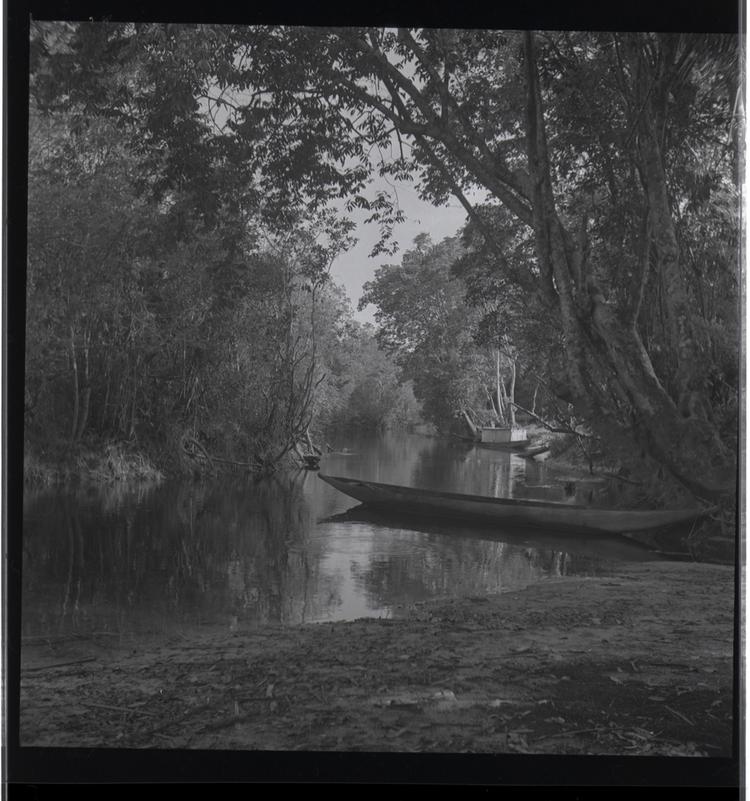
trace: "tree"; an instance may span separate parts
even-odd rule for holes
[[[406,379],[413,381],[415,395],[422,405],[425,416],[441,428],[453,427],[457,418],[467,418],[471,425],[496,416],[498,407],[494,403],[492,393],[497,381],[495,355],[487,348],[477,348],[473,334],[478,315],[464,303],[462,283],[451,275],[451,267],[463,251],[460,241],[449,237],[434,246],[427,235],[420,235],[415,240],[415,249],[405,252],[400,265],[383,265],[377,271],[373,280],[365,284],[360,307],[372,302],[376,307],[377,340],[385,352],[394,356]]]
[[[239,463],[260,470],[272,470],[306,433],[315,409],[315,390],[325,380],[317,350],[322,334],[320,323],[333,327],[342,309],[327,303],[330,260],[351,244],[350,225],[332,214],[285,209],[286,233],[267,228],[243,206],[242,181],[225,183],[214,161],[188,175],[174,166],[150,173],[155,153],[133,134],[139,127],[116,103],[110,111],[91,104],[78,83],[55,80],[56,71],[78,57],[91,64],[109,38],[94,27],[78,39],[76,26],[43,27],[34,41],[43,52],[36,54],[31,87],[42,104],[31,103],[26,389],[27,437],[41,444],[66,439],[69,449],[89,434],[93,443],[117,438],[141,449],[181,453],[186,442],[216,455],[220,463]],[[216,203],[197,203],[196,195],[217,181],[223,193]],[[121,81],[140,89],[148,83],[131,77],[144,67],[136,63],[119,75]],[[203,139],[198,118],[179,142],[184,147]],[[118,85],[115,75],[102,70],[104,95]]]
[[[319,227],[319,220],[299,221],[297,228],[282,239],[267,239],[267,250],[254,257],[248,282],[252,289],[237,310],[230,328],[232,335],[228,345],[232,353],[231,363],[236,365],[237,380],[247,388],[242,395],[244,403],[229,416],[251,441],[251,451],[260,470],[272,469],[300,442],[305,440],[315,414],[318,391],[327,378],[321,345],[331,336],[343,311],[336,301],[336,293],[329,285],[329,266],[347,237],[348,226],[343,226],[326,245],[318,243],[312,231]]]
[[[438,199],[449,191],[459,197],[478,226],[482,222],[467,199],[466,186],[480,186],[535,233],[535,290],[559,324],[565,343],[565,373],[557,389],[590,419],[629,433],[640,447],[695,493],[711,498],[734,489],[734,442],[727,444],[706,411],[712,405],[706,378],[713,363],[713,347],[691,301],[673,209],[679,205],[667,177],[693,147],[703,148],[718,127],[730,128],[733,97],[727,97],[725,76],[737,67],[736,39],[672,35],[548,36],[442,31],[387,31],[346,29],[320,37],[330,55],[315,83],[324,86],[332,81],[351,106],[414,140],[416,158],[430,170],[427,191]],[[664,322],[663,341],[646,350],[640,324],[645,287],[651,279],[663,286]],[[635,249],[625,243],[635,238],[632,223],[627,238],[607,225],[623,208],[642,222]],[[729,188],[733,164],[729,139],[713,170],[719,185]],[[571,113],[564,103],[580,105],[575,133],[568,137],[559,121]],[[582,101],[593,96],[615,105],[603,134],[600,124],[606,105]],[[567,97],[554,94],[559,79],[569,88]],[[628,264],[631,252],[644,254],[637,266]],[[730,281],[727,299],[731,310],[734,291]],[[598,95],[585,91],[596,81]],[[670,355],[658,364],[659,349]]]
[[[497,271],[505,269],[503,246],[471,197],[481,189],[491,207],[501,207],[533,238],[534,258],[515,281],[558,333],[564,355],[552,383],[557,395],[577,408],[592,424],[617,433],[697,495],[713,499],[735,489],[736,351],[719,330],[736,328],[737,273],[735,252],[709,247],[705,257],[719,260],[717,279],[698,269],[703,259],[690,230],[737,239],[736,193],[737,37],[664,34],[547,33],[427,29],[238,27],[173,29],[139,28],[137,37],[124,26],[101,38],[99,52],[124,54],[154,77],[156,67],[166,63],[164,86],[177,85],[186,102],[178,108],[165,103],[165,113],[192,125],[227,114],[203,144],[258,177],[255,186],[270,217],[282,221],[284,198],[315,208],[339,197],[368,208],[386,236],[394,220],[394,204],[381,194],[368,198],[364,190],[368,175],[420,176],[422,195],[439,203],[454,194],[496,255]],[[134,98],[155,110],[160,96],[146,80],[118,106],[107,77],[93,80],[109,108],[119,112]],[[167,161],[189,171],[191,137],[171,141]],[[712,198],[728,213],[714,214]],[[704,292],[713,299],[707,304],[697,300]],[[145,131],[157,128],[149,117]]]
[[[481,228],[470,220],[461,232],[465,251],[452,267],[452,273],[463,285],[466,304],[476,310],[477,318],[473,337],[479,346],[493,349],[497,365],[504,364],[503,380],[497,382],[496,396],[504,417],[512,423],[513,400],[505,384],[515,383],[523,404],[536,413],[541,412],[549,419],[559,418],[563,406],[567,412],[567,404],[562,404],[554,392],[560,365],[565,359],[565,342],[558,327],[550,324],[550,311],[535,292],[533,275],[535,264],[533,235],[502,207],[485,206],[476,210],[482,219]],[[492,231],[492,241],[488,241],[484,231]]]
[[[139,304],[140,294],[132,263],[137,253],[132,234],[146,225],[146,210],[133,191],[128,181],[121,138],[108,124],[94,125],[74,137],[69,136],[71,121],[69,117],[45,119],[32,110],[30,129],[29,224],[27,287],[27,412],[43,419],[44,397],[53,403],[53,417],[67,416],[67,438],[74,443],[82,438],[91,420],[92,394],[98,392],[97,371],[110,371],[114,354],[110,348],[127,327],[134,336],[136,330],[143,334],[150,325],[148,315]],[[62,382],[70,391],[58,392]]]
[[[419,419],[420,411],[410,382],[402,380],[401,373],[394,361],[378,346],[375,330],[371,324],[362,324],[352,319],[350,311],[343,323],[326,362],[330,379],[325,386],[324,397],[316,423],[327,431],[326,436],[334,437],[341,428],[354,428],[359,431],[374,432],[402,427]]]

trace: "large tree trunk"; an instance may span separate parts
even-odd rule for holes
[[[734,465],[708,420],[682,415],[660,381],[634,325],[625,327],[609,305],[558,215],[553,194],[535,52],[534,34],[527,32],[525,43],[528,82],[527,113],[527,151],[533,190],[533,214],[538,266],[554,288],[548,291],[558,303],[567,347],[567,371],[573,400],[591,418],[606,416],[609,422],[633,431],[641,447],[695,494],[712,499],[734,491]],[[692,348],[684,293],[680,287],[674,226],[669,213],[663,168],[650,175],[649,203],[653,205],[651,221],[660,254],[658,268],[674,291],[670,309],[680,359],[689,359]],[[656,141],[650,139],[645,146],[649,159],[657,159]]]
[[[706,415],[684,410],[683,393],[694,391],[703,371],[698,327],[691,324],[690,298],[681,272],[680,256],[665,171],[662,136],[676,51],[674,42],[638,34],[628,40],[630,69],[620,82],[623,93],[633,98],[630,136],[636,134],[646,213],[641,282],[628,317],[608,302],[608,287],[600,288],[593,266],[585,256],[586,217],[576,220],[571,206],[560,217],[554,196],[533,32],[526,32],[524,42],[527,85],[526,132],[528,174],[505,159],[500,150],[492,148],[445,89],[439,111],[418,86],[381,52],[376,36],[368,38],[357,33],[339,33],[350,46],[367,56],[392,100],[391,107],[352,81],[344,80],[346,90],[386,116],[401,133],[439,144],[438,150],[427,146],[427,158],[440,169],[438,151],[444,148],[457,165],[534,232],[540,298],[549,309],[557,311],[565,350],[564,383],[554,378],[554,391],[600,427],[619,430],[697,495],[711,498],[735,491],[734,454],[727,452]],[[676,362],[677,370],[668,365],[658,375],[636,327],[640,299],[650,278],[663,287],[669,354]],[[399,38],[429,70],[430,56],[415,43],[409,31],[402,31]],[[465,208],[467,200],[451,171],[440,170]],[[647,49],[656,61],[649,65],[643,55]],[[406,95],[415,107],[411,109],[403,102]],[[653,266],[648,259],[651,248],[655,254]]]
[[[689,391],[694,375],[701,372],[700,347],[692,321],[689,297],[680,259],[680,252],[668,189],[661,144],[668,85],[674,57],[673,37],[667,37],[660,49],[660,57],[655,77],[650,76],[644,62],[643,48],[647,34],[635,34],[626,38],[631,71],[635,77],[635,99],[640,112],[637,118],[639,170],[647,202],[650,243],[656,255],[656,269],[662,279],[670,350],[677,357],[676,400],[684,397]]]

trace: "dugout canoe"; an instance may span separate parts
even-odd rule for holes
[[[516,525],[569,531],[623,533],[650,531],[691,523],[710,513],[712,509],[661,510],[626,510],[597,508],[567,503],[500,498],[453,493],[400,486],[356,479],[318,474],[321,479],[336,489],[370,507],[407,514],[458,519],[473,519],[505,525]]]

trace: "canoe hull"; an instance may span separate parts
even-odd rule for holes
[[[504,442],[490,442],[478,441],[476,444],[483,448],[488,448],[500,450],[521,449],[526,448],[531,442],[530,438],[521,440]]]
[[[320,478],[338,490],[368,506],[409,514],[481,520],[487,522],[571,531],[622,533],[655,530],[692,522],[705,514],[705,510],[658,510],[654,511],[599,509],[571,504],[495,498],[425,490],[320,474]]]

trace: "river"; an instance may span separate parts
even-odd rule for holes
[[[272,623],[282,625],[396,616],[402,606],[431,599],[497,594],[560,575],[603,575],[621,560],[644,560],[653,556],[642,547],[621,538],[575,538],[518,531],[491,531],[453,524],[416,524],[397,519],[349,518],[341,515],[358,504],[321,481],[315,472],[299,470],[256,481],[247,478],[166,482],[156,486],[116,486],[37,492],[27,490],[24,499],[22,635],[25,639],[83,637],[122,642],[146,637],[189,636],[194,627],[225,629]],[[333,444],[338,452],[322,457],[323,472],[420,487],[503,497],[562,499],[563,485],[550,478],[550,467],[509,453],[436,438],[394,433],[374,438],[342,437]]]

